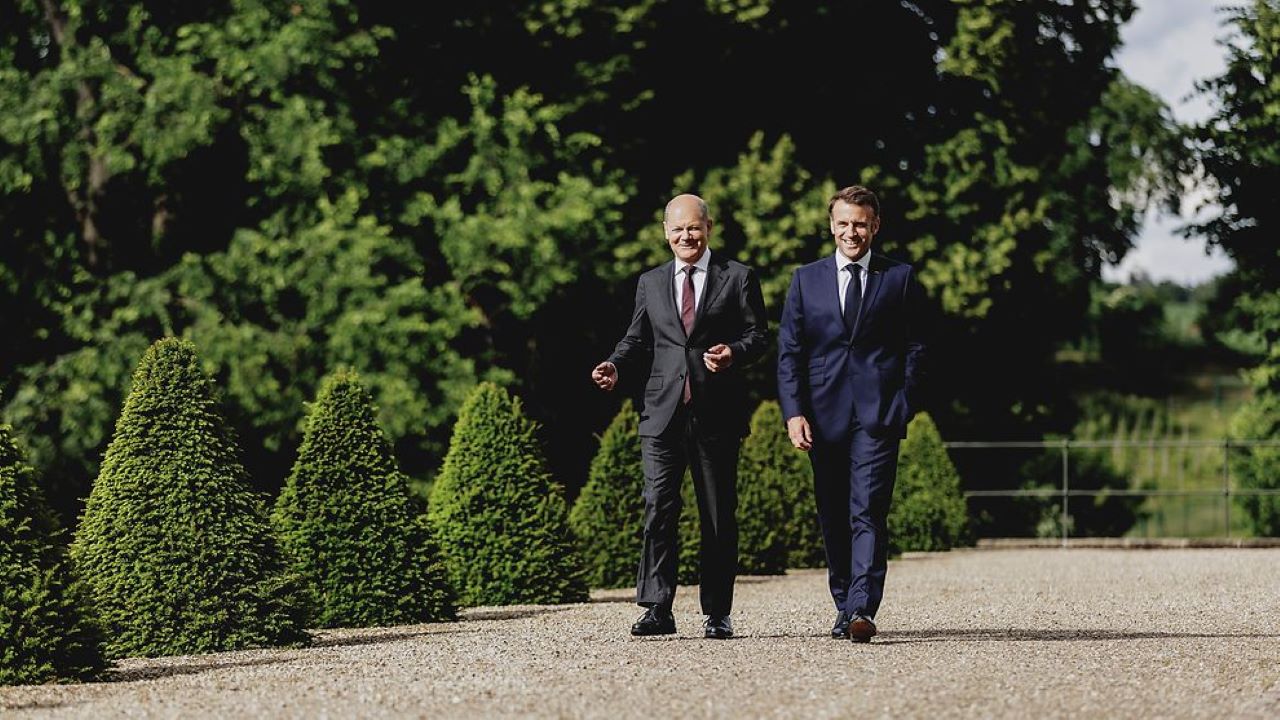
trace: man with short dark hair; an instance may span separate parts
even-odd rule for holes
[[[874,618],[881,601],[887,567],[887,519],[896,473],[899,440],[905,436],[907,424],[920,407],[925,348],[921,291],[911,266],[871,252],[872,243],[881,226],[879,199],[862,185],[841,189],[829,202],[829,224],[836,248],[834,255],[799,268],[793,276],[780,320],[777,372],[780,403],[793,446],[809,453],[814,473],[815,495],[829,571],[829,588],[838,612],[831,636],[866,643],[877,633]]]
[[[645,506],[644,541],[637,583],[637,602],[648,609],[630,630],[636,637],[676,633],[672,610],[677,576],[677,529],[681,506],[681,482],[687,466],[692,473],[701,522],[700,591],[706,638],[724,639],[734,635],[730,618],[737,565],[737,460],[742,437],[748,433],[749,411],[742,368],[762,356],[767,348],[767,322],[760,283],[751,269],[708,249],[713,226],[704,200],[688,193],[671,199],[664,212],[663,231],[675,258],[643,274],[638,281],[632,322],[610,358],[593,368],[592,381],[607,392],[620,381],[639,382],[649,366],[640,414]]]

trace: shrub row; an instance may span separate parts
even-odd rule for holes
[[[524,417],[519,403],[494,384],[481,384],[464,405],[427,513],[412,496],[377,421],[372,399],[355,374],[341,369],[323,382],[310,411],[296,462],[270,514],[265,499],[250,489],[235,438],[216,410],[215,390],[190,342],[171,338],[153,344],[141,361],[68,553],[7,426],[0,429],[0,571],[6,579],[0,597],[0,684],[91,679],[106,666],[106,658],[197,653],[265,646],[296,646],[309,642],[307,627],[392,625],[454,618],[457,604],[559,603],[586,600],[586,573],[568,529],[568,510],[562,492],[546,471],[536,439],[537,425]]]
[[[0,684],[92,678],[114,657],[181,654],[308,643],[307,627],[399,625],[454,618],[457,606],[585,601],[588,587],[620,587],[633,583],[642,539],[642,479],[637,413],[627,403],[604,434],[588,480],[572,511],[547,470],[537,441],[538,426],[524,415],[520,401],[490,382],[479,385],[461,408],[447,455],[425,511],[413,497],[377,421],[371,397],[353,372],[340,370],[325,380],[309,410],[297,461],[270,513],[264,498],[250,490],[234,436],[216,410],[215,390],[190,342],[169,338],[153,344],[140,363],[68,554],[8,429],[0,427],[0,567],[7,578],[0,604]],[[776,402],[757,409],[739,459],[740,572],[771,575],[823,561],[808,461],[790,447]],[[944,549],[965,540],[964,511],[955,471],[931,422],[921,416],[903,444],[891,526],[897,550]],[[699,528],[691,484],[686,477],[681,524],[681,582],[696,581]]]
[[[767,400],[755,411],[740,453],[738,474],[739,572],[745,574],[781,574],[788,568],[823,567],[824,554],[814,499],[812,471],[807,456],[791,447],[778,403]],[[572,528],[588,565],[587,573],[593,587],[623,587],[633,583],[642,545],[643,504],[640,495],[643,483],[637,415],[626,403],[603,436],[588,481],[572,511]],[[967,515],[957,472],[950,460],[935,425],[926,414],[915,418],[899,451],[899,467],[889,524],[892,552],[945,550],[968,542]],[[687,473],[682,488],[682,509],[679,522],[678,581],[683,584],[699,582],[700,527],[691,477]]]

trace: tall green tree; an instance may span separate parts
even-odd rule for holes
[[[944,427],[1031,437],[1072,424],[1055,380],[1054,353],[1079,333],[1099,265],[1124,253],[1163,157],[1169,119],[1150,95],[1125,82],[1109,64],[1132,0],[922,0],[906,3],[612,1],[585,3],[377,3],[349,0],[278,4],[251,0],[178,8],[143,2],[0,0],[0,237],[0,302],[0,333],[14,340],[0,361],[4,414],[31,441],[32,459],[64,514],[74,515],[125,391],[132,359],[158,334],[183,335],[199,342],[228,393],[224,411],[246,442],[246,462],[258,477],[283,477],[301,426],[301,400],[313,396],[323,368],[346,362],[367,378],[405,471],[422,481],[436,471],[461,390],[484,378],[517,390],[548,429],[547,461],[574,486],[585,479],[593,448],[586,438],[607,424],[615,408],[580,378],[625,326],[635,273],[665,249],[655,216],[674,188],[706,194],[721,225],[722,250],[759,266],[772,309],[793,266],[826,252],[825,197],[832,188],[865,179],[882,191],[886,211],[880,249],[914,262],[944,317],[936,348],[1008,347],[992,359],[952,351],[937,385],[952,389],[935,415]],[[294,244],[319,235],[361,237],[394,250],[370,255],[369,275],[387,285],[352,291],[358,311],[342,321],[324,299],[261,285],[299,277]],[[234,245],[248,243],[254,268],[228,272]],[[753,395],[769,397],[768,371],[753,367]],[[366,333],[381,322],[398,328],[384,344]],[[849,27],[861,28],[857,58],[847,52]],[[713,37],[717,52],[690,55]]]
[[[432,489],[428,516],[437,530],[446,555],[449,574],[463,606],[579,602],[586,599],[585,568],[570,535],[563,491],[547,472],[537,436],[538,425],[524,415],[521,401],[493,383],[480,383],[461,408],[444,466]]]
[[[215,409],[212,384],[201,368],[193,344],[171,337],[156,342],[142,357],[70,552],[106,628],[109,653],[114,657],[173,655],[277,645],[298,645],[306,642],[306,603],[299,578],[290,574],[269,525],[262,498],[250,489],[233,436]]]
[[[316,623],[322,627],[395,625],[451,619],[455,616],[454,594],[448,582],[439,545],[399,469],[377,420],[372,398],[355,373],[341,369],[323,382],[312,406],[297,461],[275,505],[271,520],[294,570],[306,580],[317,601]]]
[[[1245,332],[1262,351],[1250,376],[1254,396],[1232,420],[1231,434],[1245,439],[1272,439],[1280,437],[1280,248],[1275,241],[1280,215],[1274,191],[1280,181],[1280,114],[1275,110],[1280,102],[1280,4],[1273,0],[1256,0],[1228,9],[1225,20],[1232,31],[1224,44],[1228,66],[1222,75],[1203,81],[1198,87],[1216,101],[1216,113],[1196,129],[1197,152],[1222,212],[1188,230],[1223,248],[1236,264],[1227,286],[1235,290],[1232,315],[1238,330]],[[1233,471],[1244,488],[1280,489],[1280,465],[1273,447],[1235,450]],[[1240,501],[1256,535],[1280,535],[1280,499],[1273,496],[1241,496]]]
[[[0,685],[91,680],[104,669],[102,629],[97,625],[83,586],[74,575],[65,555],[56,522],[45,504],[30,467],[26,464],[9,427],[0,424],[0,571],[5,579],[0,588]]]

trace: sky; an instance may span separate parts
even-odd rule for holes
[[[1130,79],[1158,95],[1169,105],[1176,119],[1185,123],[1203,120],[1211,114],[1212,107],[1207,96],[1193,96],[1195,81],[1220,74],[1225,66],[1225,55],[1216,41],[1228,33],[1221,25],[1222,15],[1214,11],[1224,0],[1138,0],[1135,15],[1122,29],[1123,46],[1115,58],[1118,66]],[[1148,214],[1144,227],[1135,241],[1135,246],[1118,265],[1103,267],[1103,279],[1125,282],[1134,271],[1141,271],[1156,280],[1168,280],[1192,286],[1230,270],[1234,265],[1218,248],[1206,257],[1204,241],[1198,238],[1184,239],[1174,231],[1190,219],[1192,208],[1184,207],[1182,218],[1154,210]]]

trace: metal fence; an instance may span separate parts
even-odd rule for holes
[[[1232,439],[1210,440],[1138,440],[1134,441],[1061,439],[1040,441],[999,441],[945,442],[944,446],[949,450],[986,449],[1059,449],[1061,456],[1061,486],[1057,488],[1044,487],[1001,490],[969,490],[964,492],[965,498],[992,497],[1055,497],[1061,500],[1061,540],[1063,548],[1068,546],[1070,527],[1069,498],[1105,496],[1126,497],[1194,496],[1223,498],[1224,510],[1223,526],[1225,537],[1231,536],[1231,497],[1236,496],[1257,496],[1280,495],[1280,489],[1233,488],[1231,484],[1230,465],[1230,452],[1232,448],[1280,447],[1280,440],[1240,440]],[[1222,448],[1221,487],[1212,489],[1113,489],[1073,489],[1070,485],[1070,450],[1075,449],[1114,449],[1119,448],[1137,448],[1154,450],[1158,448]]]

